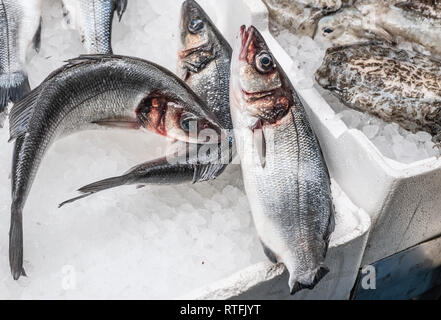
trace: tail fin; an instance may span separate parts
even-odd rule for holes
[[[27,75],[23,73],[15,73],[11,75],[0,75],[0,113],[4,111],[9,101],[14,102],[14,103],[20,100],[25,95],[30,92],[30,87]]]
[[[18,280],[22,276],[27,276],[23,267],[23,238],[22,215],[22,209],[13,204],[12,203],[11,212],[11,223],[9,237],[9,256],[11,272],[13,276],[14,280]]]
[[[311,271],[295,277],[294,273],[290,272],[289,285],[291,294],[298,292],[303,289],[308,289],[312,290],[321,279],[330,271],[326,266],[321,266]]]
[[[122,176],[105,179],[88,185],[83,187],[78,190],[82,195],[71,199],[64,202],[59,205],[59,208],[67,204],[75,202],[79,200],[87,197],[99,192],[121,186],[127,184],[129,180],[127,175],[122,175]]]

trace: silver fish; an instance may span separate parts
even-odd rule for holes
[[[341,102],[351,108],[374,115],[387,122],[394,122],[406,129],[413,131],[423,130],[433,135],[435,140],[439,140],[441,131],[441,61],[428,56],[409,51],[392,48],[376,42],[367,43],[344,46],[328,49],[322,65],[316,72],[316,80],[324,88],[328,90],[338,97]]]
[[[0,0],[0,113],[4,110],[9,101],[16,102],[23,96],[30,91],[30,88],[27,75],[24,69],[27,49],[33,44],[34,48],[38,51],[40,47],[41,17],[41,0]]]
[[[120,56],[95,55],[80,57],[54,72],[38,87],[13,107],[10,117],[10,128],[11,140],[17,139],[17,143],[12,172],[13,177],[11,215],[10,244],[10,265],[14,280],[23,275],[23,247],[22,212],[40,163],[46,151],[55,140],[76,131],[96,128],[100,126],[128,128],[136,129],[141,128],[187,142],[202,143],[206,142],[190,135],[190,121],[196,125],[198,131],[210,129],[216,131],[216,136],[220,136],[220,128],[214,115],[208,111],[205,105],[184,82],[165,69],[157,65],[140,59]]]
[[[85,48],[88,54],[112,54],[111,38],[113,18],[115,11],[118,15],[120,21],[127,7],[127,0],[62,0],[67,21],[70,24],[79,31]]]
[[[182,4],[181,19],[181,39],[184,49],[179,54],[178,74],[207,104],[208,109],[214,113],[223,129],[232,130],[232,123],[230,114],[229,95],[230,63],[232,50],[230,46],[204,11],[194,0],[187,0]],[[107,179],[90,184],[77,190],[83,195],[62,203],[60,206],[67,204],[104,190],[124,185],[167,184],[193,183],[215,179],[223,172],[234,156],[234,138],[231,133],[221,144],[210,147],[184,144],[174,146],[177,151],[170,155],[141,164],[127,171],[124,175]]]
[[[334,208],[331,194],[329,173],[318,141],[312,129],[302,103],[288,78],[275,59],[262,36],[256,28],[242,26],[237,47],[233,51],[230,94],[231,110],[238,152],[241,159],[244,182],[254,221],[266,254],[272,262],[282,262],[290,273],[289,284],[292,294],[304,288],[312,289],[329,271],[324,262],[331,234],[334,229]]]

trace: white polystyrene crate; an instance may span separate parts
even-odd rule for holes
[[[316,88],[297,90],[306,105],[308,114],[321,143],[331,173],[354,203],[365,210],[371,216],[372,226],[362,264],[368,264],[403,250],[441,234],[441,161],[435,157],[410,164],[404,164],[385,157],[361,131],[354,129],[349,129],[342,120],[337,117],[336,113]],[[278,43],[273,43],[272,48],[280,63],[288,73],[293,79],[295,75],[290,71],[293,61]]]
[[[296,300],[331,299],[348,299],[355,282],[366,243],[370,224],[369,216],[363,210],[356,207],[340,189],[337,185],[333,185],[334,194],[339,194],[340,201],[344,203],[345,210],[337,210],[336,219],[336,229],[332,235],[329,248],[325,262],[330,271],[313,290],[303,290],[293,295],[289,295],[288,280],[288,274],[282,264],[275,265],[266,260],[238,272],[209,286],[196,290],[181,298],[186,299],[292,299]]]
[[[325,263],[332,271],[318,284],[314,290],[304,290],[293,296],[289,295],[288,282],[288,275],[283,265],[274,265],[266,261],[256,264],[238,272],[229,277],[204,288],[197,290],[183,297],[187,299],[347,299],[355,282],[367,239],[368,232],[370,227],[370,219],[364,210],[357,208],[342,191],[341,194],[349,210],[340,210],[337,215],[336,229],[332,236],[329,250]],[[248,25],[252,24],[261,30],[271,49],[278,58],[282,57],[281,63],[288,68],[290,60],[268,31],[268,15],[266,7],[260,0],[231,0],[217,1],[205,0],[199,2],[213,19],[219,29],[230,43],[234,44],[239,28],[243,24]],[[335,190],[340,190],[339,186],[334,186]]]

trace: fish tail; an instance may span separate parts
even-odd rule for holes
[[[299,291],[303,289],[307,289],[312,290],[316,285],[325,275],[329,273],[329,269],[325,266],[321,266],[309,272],[301,274],[300,276],[296,276],[293,272],[290,272],[289,285],[291,294],[294,294]]]
[[[78,190],[82,195],[65,201],[59,205],[59,208],[67,204],[72,203],[90,196],[96,193],[106,190],[121,186],[127,184],[129,181],[128,175],[123,175],[121,176],[115,177],[102,180],[88,185],[83,187]]]
[[[27,276],[23,267],[23,238],[22,215],[22,211],[21,207],[17,207],[13,202],[11,209],[11,223],[9,237],[9,257],[11,272],[14,280],[18,280],[22,276]]]
[[[30,87],[27,75],[24,73],[15,73],[10,75],[0,75],[0,113],[4,111],[9,101],[14,102],[14,103],[20,100],[25,95],[30,92]]]

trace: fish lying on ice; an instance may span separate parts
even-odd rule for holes
[[[355,2],[354,7],[345,9],[320,20],[315,37],[316,40],[320,40],[327,39],[335,45],[345,45],[368,40],[376,40],[391,43],[401,43],[405,41],[411,44],[414,50],[424,53],[428,51],[436,55],[441,55],[441,35],[439,31],[441,27],[441,6],[438,1],[426,0],[401,1],[397,0],[360,0]]]
[[[114,13],[118,15],[120,21],[127,7],[128,0],[62,0],[66,18],[69,24],[72,24],[74,28],[78,30],[81,36],[85,48],[88,54],[112,54],[111,38]]]
[[[318,21],[323,17],[330,13],[338,11],[344,6],[351,4],[353,0],[298,0],[294,1],[290,0],[263,0],[267,7],[272,21],[283,26],[295,34],[311,36],[312,37],[315,33]]]
[[[439,142],[441,130],[441,62],[429,56],[409,51],[392,48],[376,42],[371,42],[328,49],[322,65],[316,72],[316,81],[324,88],[328,90],[338,97],[342,103],[353,109],[376,116],[387,122],[395,122],[404,128],[414,132],[421,130],[431,133],[435,140]]]
[[[223,129],[232,130],[232,123],[230,114],[229,93],[230,66],[232,50],[230,46],[204,11],[194,0],[187,0],[182,4],[181,17],[181,40],[184,48],[179,54],[178,74],[201,99],[207,103],[208,109],[214,113]],[[177,146],[178,151],[170,155],[141,164],[131,169],[123,175],[96,182],[79,189],[81,196],[64,202],[59,206],[81,199],[98,192],[123,185],[168,184],[191,183],[212,180],[219,176],[231,161],[234,154],[233,147],[233,135],[232,133],[220,144],[211,147],[190,145]],[[210,151],[210,153],[201,152],[202,148]]]
[[[40,48],[41,16],[41,0],[0,0],[0,113],[4,111],[9,101],[16,102],[23,96],[30,91],[30,88],[27,75],[24,69],[27,50],[32,44],[37,52]]]
[[[262,36],[256,28],[243,26],[240,33],[239,42],[233,53],[231,68],[231,86],[230,93],[231,111],[236,139],[238,153],[241,159],[244,182],[254,221],[266,254],[271,261],[283,263],[289,272],[289,286],[292,294],[304,288],[312,289],[329,271],[324,262],[331,234],[334,229],[334,208],[331,194],[329,173],[319,144],[310,124],[302,103],[288,78],[270,51]]]
[[[374,22],[376,21],[368,18],[357,9],[353,7],[349,7],[330,15],[322,18],[318,23],[317,29],[313,38],[318,42],[324,44],[330,43],[334,46],[346,45],[356,43],[363,41],[375,40],[387,42],[391,44],[395,44],[396,38]]]
[[[94,55],[80,57],[54,72],[38,87],[31,92],[12,108],[10,116],[10,130],[11,140],[16,139],[17,144],[12,171],[12,193],[10,243],[10,265],[14,280],[23,275],[23,246],[22,213],[28,195],[42,159],[51,144],[58,138],[83,129],[92,129],[100,126],[128,128],[141,128],[182,141],[196,143],[205,143],[205,140],[199,140],[198,135],[191,134],[192,128],[197,129],[197,133],[203,130],[212,130],[215,137],[220,137],[220,128],[214,115],[208,111],[204,103],[185,83],[170,72],[157,65],[140,59],[120,56]]]

